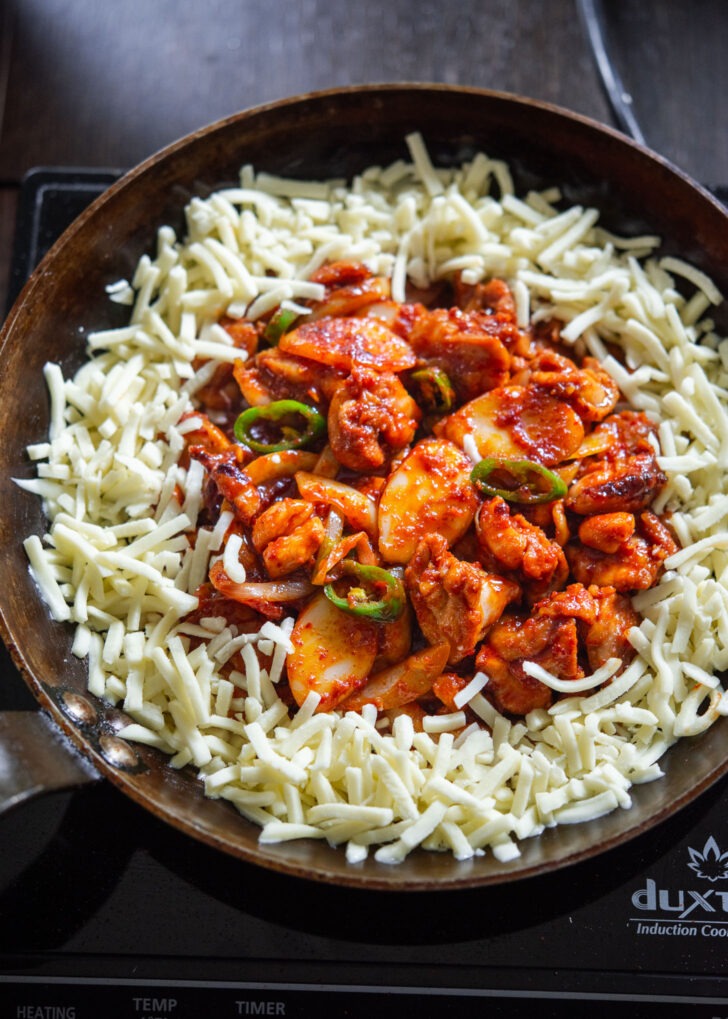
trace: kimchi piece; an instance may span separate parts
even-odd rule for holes
[[[296,706],[315,694],[318,711],[359,710],[369,703],[391,716],[405,710],[417,724],[424,713],[449,713],[477,672],[484,677],[483,695],[508,716],[524,716],[576,691],[613,679],[634,657],[629,632],[641,622],[630,596],[655,584],[677,544],[668,522],[652,508],[664,485],[655,423],[626,406],[614,381],[593,357],[576,358],[561,340],[559,322],[522,329],[507,282],[497,278],[472,287],[455,276],[428,305],[420,295],[399,303],[392,299],[388,280],[353,261],[324,265],[313,278],[324,287],[324,298],[292,312],[277,308],[263,321],[221,320],[247,355],[200,392],[197,429],[187,433],[187,456],[200,462],[206,474],[205,519],[213,522],[225,510],[230,518],[223,553],[213,564],[201,595],[217,614],[252,623],[289,616],[294,620],[281,697]]]

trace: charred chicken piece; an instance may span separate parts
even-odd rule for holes
[[[534,601],[544,596],[548,591],[562,586],[568,575],[568,565],[562,549],[556,541],[550,540],[541,528],[529,522],[521,513],[512,514],[505,500],[497,496],[483,503],[476,517],[476,525],[481,561],[486,568],[500,572],[504,570],[515,574],[529,597]]]
[[[336,388],[328,411],[328,427],[329,441],[334,455],[342,465],[352,470],[365,473],[382,467],[413,440],[422,413],[395,373],[379,372],[357,365],[349,377]]]
[[[489,627],[499,619],[507,605],[521,594],[517,584],[498,575],[486,573],[478,564],[459,560],[448,550],[446,541],[441,535],[433,534],[421,539],[411,562],[405,572],[405,583],[421,630],[431,645],[446,641],[450,644],[449,664],[454,664],[471,655]]]
[[[645,511],[635,521],[633,533],[610,552],[594,547],[593,535],[591,544],[584,543],[583,537],[586,521],[580,529],[581,541],[570,542],[564,550],[574,579],[582,584],[612,587],[621,592],[644,590],[654,585],[663,568],[664,561],[677,550],[678,546],[666,525],[653,512]]]

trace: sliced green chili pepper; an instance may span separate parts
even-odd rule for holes
[[[301,448],[325,432],[327,420],[315,409],[298,401],[285,399],[264,405],[249,408],[239,415],[234,426],[234,433],[237,440],[259,453],[270,453]],[[281,437],[279,441],[268,443],[256,439],[251,435],[251,430],[255,424],[262,421],[281,422],[280,427]],[[306,419],[306,426],[303,432],[289,424],[285,423],[285,419],[297,415]]]
[[[440,369],[431,367],[416,370],[411,377],[419,385],[423,400],[428,404],[428,409],[435,413],[442,414],[449,412],[453,405],[455,397],[454,389],[448,375]]]
[[[371,565],[363,565],[353,560],[344,560],[340,565],[341,575],[354,578],[355,582],[348,590],[344,596],[337,594],[332,582],[324,586],[324,594],[336,607],[350,614],[381,622],[393,621],[400,616],[404,608],[406,597],[402,581],[389,572],[379,567]]]
[[[470,476],[472,481],[487,495],[500,497],[508,501],[526,504],[537,504],[553,501],[567,495],[567,485],[559,475],[536,462],[526,459],[512,459],[497,457],[486,457],[474,466]],[[490,480],[492,475],[500,473],[516,483],[514,487],[499,487]],[[545,489],[539,481],[545,481],[549,487]]]
[[[297,317],[297,313],[291,309],[279,308],[273,315],[267,324],[263,332],[263,338],[272,346],[276,346],[282,335],[287,332]]]

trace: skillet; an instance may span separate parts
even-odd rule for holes
[[[659,233],[666,252],[690,260],[728,291],[728,213],[714,198],[663,159],[615,131],[553,106],[501,93],[438,85],[379,85],[315,93],[243,112],[204,128],[161,151],[124,176],[82,214],[51,249],[23,289],[0,334],[0,408],[0,544],[4,563],[0,591],[0,632],[19,671],[43,710],[34,718],[0,718],[0,791],[10,800],[20,798],[12,786],[41,770],[40,787],[103,776],[163,821],[227,854],[289,875],[368,889],[415,890],[452,889],[503,883],[568,866],[631,839],[686,805],[728,771],[724,744],[727,722],[723,719],[702,736],[681,741],[665,756],[663,780],[633,789],[633,806],[587,824],[555,828],[521,844],[521,858],[503,864],[490,855],[460,864],[448,855],[416,852],[395,868],[369,860],[354,866],[346,863],[343,852],[316,841],[259,847],[258,830],[226,803],[205,799],[193,773],[175,770],[152,748],[125,743],[115,735],[126,722],[124,714],[87,693],[85,666],[71,654],[72,628],[51,621],[29,576],[21,539],[44,530],[39,500],[15,488],[12,478],[33,476],[23,450],[47,434],[49,407],[42,369],[47,360],[58,361],[67,377],[84,361],[84,332],[123,324],[126,312],[109,302],[103,287],[121,277],[129,278],[140,256],[153,247],[157,227],[166,222],[181,232],[183,207],[190,197],[236,181],[240,165],[298,178],[347,177],[366,166],[404,156],[404,135],[420,130],[436,164],[460,163],[479,149],[510,162],[519,189],[559,184],[568,203],[596,205],[607,228],[624,233]]]

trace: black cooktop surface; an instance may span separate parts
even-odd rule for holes
[[[583,1016],[587,1007],[599,1015],[728,1017],[728,982],[725,965],[728,925],[728,822],[724,805],[728,784],[725,779],[672,819],[622,847],[553,875],[482,890],[428,893],[377,893],[341,889],[282,876],[227,858],[163,825],[105,782],[31,802],[0,818],[0,1017],[56,1019],[269,1015],[302,1016],[398,1016],[411,1007],[424,1016],[533,1016]],[[12,279],[13,295],[57,234],[116,177],[114,171],[37,170],[24,182]],[[36,708],[4,650],[0,649],[0,711]]]

